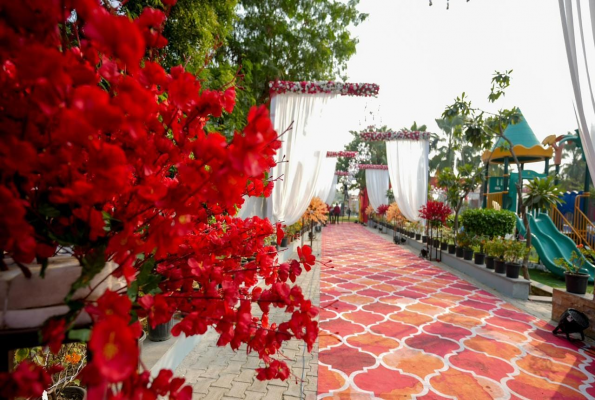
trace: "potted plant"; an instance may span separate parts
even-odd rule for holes
[[[494,247],[495,243],[494,240],[490,240],[488,241],[487,241],[484,248],[485,254],[485,260],[486,268],[489,269],[493,270],[494,268],[494,262],[495,258],[494,253]]]
[[[520,241],[512,240],[505,241],[504,258],[506,262],[506,277],[517,279],[519,276],[520,271],[522,267],[522,261],[525,255],[528,250],[525,243]]]
[[[566,292],[584,295],[587,290],[588,281],[590,276],[583,268],[585,262],[583,257],[573,251],[570,258],[570,263],[562,258],[558,258],[555,260],[555,264],[560,267],[566,269],[565,274]]]
[[[466,233],[462,232],[461,232],[457,234],[455,238],[456,238],[455,245],[456,243],[456,257],[462,258],[464,254],[463,250],[464,250],[465,243],[468,241]]]
[[[484,264],[485,258],[485,253],[484,253],[486,241],[486,237],[482,236],[477,236],[473,239],[474,261],[475,265],[480,265]]]
[[[506,268],[504,258],[504,253],[506,249],[507,241],[500,238],[494,239],[492,250],[494,258],[494,269],[496,273],[503,274],[506,272]]]

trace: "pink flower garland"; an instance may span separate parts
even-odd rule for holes
[[[367,164],[359,164],[359,166],[358,166],[360,170],[370,169],[371,170],[388,170],[388,166],[386,165]]]
[[[367,141],[380,141],[403,140],[413,140],[417,141],[422,140],[428,140],[431,136],[431,132],[421,131],[412,131],[405,129],[400,130],[396,132],[391,130],[378,130],[374,127],[369,127],[360,133],[362,140]]]
[[[341,157],[348,158],[354,158],[359,153],[356,151],[328,151],[327,154],[327,158]]]
[[[379,91],[379,85],[368,83],[348,83],[329,81],[315,81],[311,82],[307,81],[296,82],[290,81],[274,81],[269,82],[270,94],[295,93],[313,94],[322,93],[332,93],[351,96],[376,97]]]
[[[346,171],[335,171],[335,175],[340,176],[347,176],[350,174]]]

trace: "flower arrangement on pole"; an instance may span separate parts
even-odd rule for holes
[[[66,295],[67,312],[48,319],[41,330],[42,344],[55,354],[66,337],[87,341],[92,356],[77,378],[88,387],[89,399],[169,396],[176,399],[190,399],[193,389],[166,369],[152,379],[148,370],[140,369],[137,340],[143,331],[137,317],[147,317],[151,327],[169,321],[176,312],[184,317],[173,327],[172,334],[201,335],[211,326],[220,334],[218,345],[237,349],[243,344],[258,354],[266,366],[257,369],[257,379],[288,379],[290,372],[280,353],[283,343],[293,338],[304,341],[310,351],[318,334],[317,310],[298,288],[287,283],[316,263],[310,247],[298,248],[299,259],[278,265],[276,248],[264,243],[273,234],[279,243],[284,236],[280,225],[255,217],[243,220],[234,216],[245,195],[268,196],[274,187],[266,172],[275,165],[274,156],[281,143],[265,107],[255,107],[249,112],[245,129],[228,140],[224,135],[204,129],[210,119],[234,111],[235,87],[231,84],[213,91],[202,86],[202,82],[179,65],[168,72],[159,64],[159,55],[167,41],[161,34],[169,8],[177,1],[165,0],[166,13],[147,7],[136,21],[124,16],[112,2],[105,6],[94,0],[5,2],[0,20],[5,42],[0,51],[3,73],[0,77],[2,115],[0,150],[0,249],[9,256],[0,261],[0,270],[20,270],[29,277],[33,260],[40,262],[42,275],[52,268],[51,259],[58,251],[68,252],[80,265],[80,274]],[[0,374],[0,395],[10,397],[41,396],[53,373],[26,359],[11,374]],[[108,290],[96,298],[75,296],[81,287],[97,293],[101,286],[89,284],[104,272],[108,261],[118,266],[106,275],[121,281],[122,289]],[[272,307],[286,309],[287,320],[270,324],[268,317]],[[76,325],[82,315],[91,322],[89,330]],[[252,315],[252,304],[257,304],[263,315]]]
[[[448,217],[452,211],[448,205],[443,202],[430,200],[419,209],[419,217],[426,221],[427,225],[428,243],[434,244],[434,238],[441,240],[441,229],[446,223]]]
[[[313,197],[308,207],[302,216],[302,220],[304,225],[309,224],[310,230],[309,236],[312,244],[314,237],[314,224],[324,224],[328,220],[329,212],[329,208],[319,197]]]
[[[380,225],[379,229],[382,233],[383,226],[382,223],[384,222],[385,216],[389,207],[387,204],[381,204],[377,209],[376,211],[378,216],[380,216],[381,222],[380,220]]]

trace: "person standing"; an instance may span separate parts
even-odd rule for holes
[[[339,222],[339,218],[341,211],[339,205],[337,204],[334,209],[334,212],[337,224]]]

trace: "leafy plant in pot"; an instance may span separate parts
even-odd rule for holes
[[[560,267],[565,269],[565,275],[566,291],[570,293],[581,294],[586,294],[588,282],[590,276],[584,268],[583,270],[584,262],[584,258],[580,255],[573,251],[570,258],[570,263],[563,258],[558,258],[555,260],[555,264]]]
[[[503,274],[506,272],[506,268],[504,258],[504,253],[506,249],[506,245],[504,240],[500,238],[497,238],[492,241],[491,250],[492,254],[494,258],[494,268],[496,273]]]
[[[529,250],[524,242],[513,240],[507,240],[504,244],[505,247],[504,252],[504,259],[506,262],[506,277],[517,279],[519,276],[520,271],[522,267],[522,261],[525,256]]]
[[[464,254],[464,249],[469,240],[467,234],[463,232],[459,232],[455,237],[456,251],[456,257],[462,258]]]
[[[493,240],[487,240],[484,247],[485,255],[485,260],[486,268],[489,269],[493,270],[494,268],[494,262],[495,258],[496,258],[494,253],[495,247],[495,241]]]
[[[484,236],[475,236],[473,239],[473,245],[472,247],[474,251],[474,263],[477,265],[483,265],[485,260],[485,245],[488,239]]]

